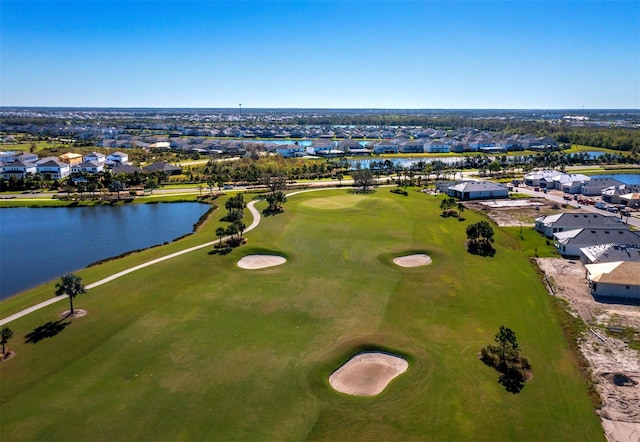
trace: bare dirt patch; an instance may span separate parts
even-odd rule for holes
[[[610,304],[596,301],[591,294],[585,277],[586,271],[582,262],[557,258],[540,258],[536,261],[544,274],[550,290],[553,294],[568,301],[574,313],[580,317],[590,328],[590,332],[585,336],[580,344],[580,349],[590,365],[595,383],[602,400],[602,406],[599,412],[606,437],[610,441],[640,441],[640,356],[637,351],[631,349],[620,339],[606,335],[603,329],[607,327],[630,327],[640,330],[640,308],[634,305]]]
[[[416,267],[429,265],[432,261],[431,257],[425,254],[411,254],[413,255],[408,255],[394,258],[393,261],[396,265],[403,267]]]
[[[70,310],[67,310],[61,313],[60,313],[59,317],[62,318],[79,318],[87,315],[87,310],[81,309],[74,309],[73,315]]]
[[[238,260],[237,266],[243,269],[251,269],[249,270],[266,268],[281,265],[287,261],[284,257],[275,255],[248,255]]]
[[[506,200],[501,203],[493,201],[482,201],[464,202],[465,207],[484,213],[498,225],[505,227],[531,226],[535,225],[535,219],[541,216],[551,215],[563,212],[569,212],[579,210],[569,205],[564,209],[561,204],[553,202],[543,198],[529,198],[531,199],[510,200]]]
[[[372,353],[361,353],[356,355],[329,376],[329,384],[336,390],[345,394],[361,396],[373,396],[382,392],[393,379],[406,371],[408,367],[408,363],[405,359],[385,353],[370,352]]]

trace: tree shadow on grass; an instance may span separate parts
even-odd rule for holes
[[[63,330],[71,323],[70,321],[64,322],[64,318],[60,320],[55,322],[51,321],[43,325],[37,327],[32,331],[25,336],[25,343],[30,343],[35,344],[40,341],[46,338],[50,338],[57,335]]]

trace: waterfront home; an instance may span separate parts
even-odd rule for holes
[[[615,204],[623,204],[623,201],[621,199],[622,196],[636,193],[640,193],[640,184],[622,184],[618,186],[611,186],[604,189],[601,191],[602,200],[608,203]]]
[[[292,158],[301,157],[305,155],[306,151],[306,147],[296,144],[290,145],[292,144],[284,144],[276,146],[276,154],[284,158]]]
[[[398,144],[390,140],[381,140],[383,141],[378,141],[371,144],[372,149],[374,154],[398,154],[399,150]]]
[[[609,187],[614,186],[619,186],[625,184],[620,181],[612,178],[606,177],[601,177],[593,176],[589,181],[584,183],[581,187],[581,194],[588,196],[597,196],[601,195],[603,190]]]
[[[606,216],[598,213],[584,212],[566,212],[558,214],[538,217],[535,221],[535,230],[551,239],[555,233],[582,228],[616,228],[624,226],[616,216]]]
[[[417,140],[408,140],[400,143],[399,148],[399,153],[424,153],[424,142]]]
[[[543,170],[530,173],[524,175],[524,181],[525,185],[533,187],[538,187],[542,185],[552,181],[553,177],[557,176],[560,172],[553,170]]]
[[[41,161],[37,163],[37,172],[39,173],[47,179],[59,180],[65,178],[69,176],[71,172],[71,166],[68,164],[63,162],[56,159],[46,159],[45,161]]]
[[[450,153],[450,145],[442,140],[431,140],[433,141],[428,141],[424,143],[424,151],[428,153]]]
[[[556,247],[562,257],[580,257],[582,248],[609,243],[630,244],[640,244],[640,236],[636,233],[629,230],[626,225],[621,224],[616,228],[583,228],[554,233]]]
[[[37,173],[37,165],[34,163],[18,161],[13,161],[0,166],[2,179],[14,179],[18,180],[24,178],[25,175],[29,174],[33,174]]]
[[[621,298],[640,299],[640,262],[624,261],[615,261],[617,262],[598,263],[585,265],[587,272],[587,278],[592,294],[597,296]]]
[[[336,145],[333,141],[327,140],[317,140],[307,147],[306,152],[311,155],[319,155],[326,154],[336,149]]]
[[[448,187],[447,192],[448,195],[462,200],[489,199],[500,198],[508,198],[508,189],[505,185],[488,181],[466,181],[464,182],[458,183],[453,186]]]

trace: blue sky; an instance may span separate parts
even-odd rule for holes
[[[188,107],[228,107],[259,108],[306,107],[329,108],[509,108],[538,109],[579,108],[640,108],[640,2],[636,0],[598,1],[457,0],[443,1],[331,1],[212,1],[48,1],[1,0],[0,9],[0,106]]]

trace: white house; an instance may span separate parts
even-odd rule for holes
[[[93,161],[83,161],[82,163],[74,165],[71,169],[72,173],[92,173],[90,174],[96,173],[103,172],[105,164],[104,162]]]
[[[462,182],[448,188],[446,193],[450,196],[463,200],[484,199],[503,198],[508,197],[508,189],[505,185],[488,181],[465,181],[467,182]]]
[[[399,152],[404,153],[424,153],[424,145],[423,141],[415,140],[409,140],[400,144],[399,148]]]
[[[86,162],[91,161],[104,164],[106,161],[106,157],[104,154],[97,152],[93,152],[83,157],[83,161]]]
[[[640,262],[622,261],[590,264],[585,265],[587,272],[587,279],[591,289],[591,293],[596,296],[640,299]]]
[[[37,172],[41,174],[46,177],[50,177],[52,179],[57,180],[65,178],[69,176],[71,172],[71,167],[69,164],[53,159],[48,159],[50,160],[37,164]]]
[[[581,194],[588,196],[600,196],[603,190],[609,187],[614,186],[619,186],[623,184],[622,182],[611,178],[605,177],[601,177],[593,176],[590,181],[584,183],[581,187]]]
[[[306,151],[306,147],[298,145],[293,144],[287,144],[283,145],[278,145],[276,148],[276,153],[284,158],[290,158],[301,157],[305,155]]]
[[[393,142],[389,140],[383,140],[372,143],[371,148],[372,146],[373,153],[378,154],[395,154],[399,152],[398,144]]]
[[[424,151],[428,153],[449,153],[451,148],[449,144],[444,142],[440,140],[433,140],[425,142],[424,147]]]
[[[30,173],[33,174],[37,173],[37,165],[34,163],[18,161],[14,161],[12,162],[1,166],[1,175],[3,179],[11,179],[12,177],[16,179],[22,179],[25,175]]]
[[[129,160],[128,154],[118,151],[116,151],[107,156],[106,161],[111,164],[128,164]]]
[[[626,228],[626,225],[621,225],[625,228],[602,228],[598,229],[592,228],[582,228],[555,233],[553,237],[557,240],[555,245],[561,255],[565,257],[580,257],[582,248],[609,243],[632,244],[640,244],[640,236]]]
[[[584,212],[566,212],[558,214],[538,217],[535,221],[535,229],[549,238],[552,238],[555,233],[583,228],[599,229],[604,228],[622,228],[626,227],[617,216],[606,216],[598,213]]]

